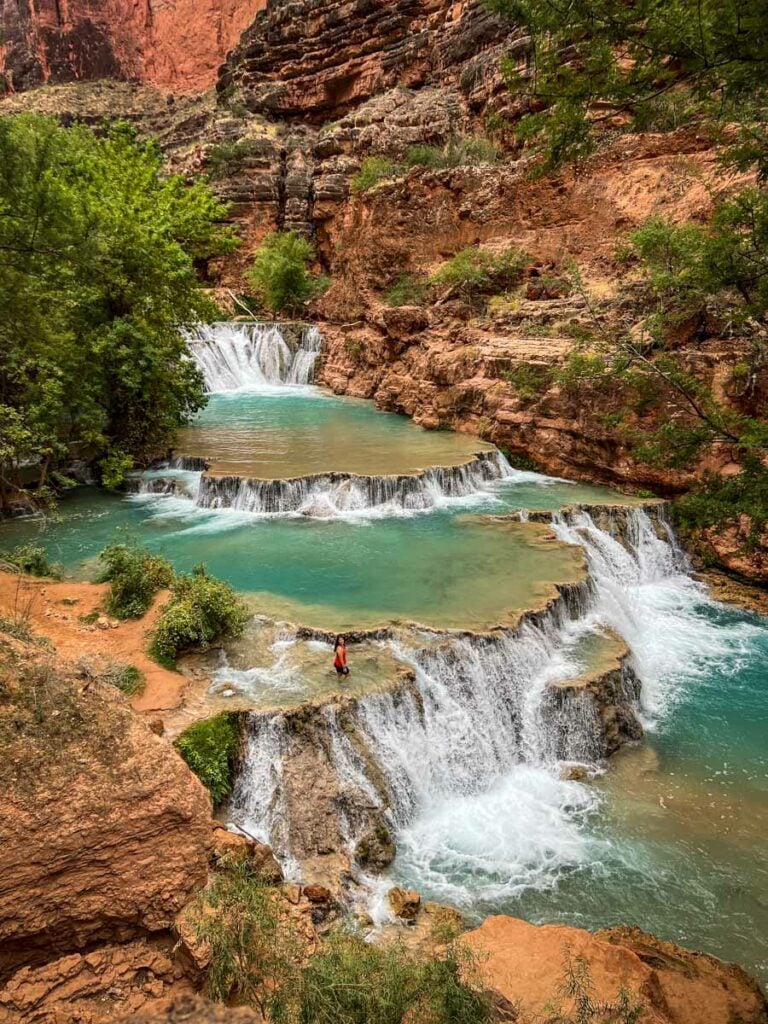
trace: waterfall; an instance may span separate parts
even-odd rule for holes
[[[322,343],[322,337],[317,327],[309,326],[302,329],[297,345],[292,345],[286,337],[286,327],[273,323],[253,323],[219,322],[209,325],[200,325],[187,333],[186,338],[190,354],[203,375],[206,389],[209,393],[242,390],[261,390],[278,385],[307,385],[314,379],[314,368]]]
[[[427,635],[405,631],[389,643],[414,672],[411,685],[326,705],[307,728],[306,717],[294,728],[290,714],[249,715],[247,751],[229,809],[233,821],[271,840],[280,854],[307,857],[316,852],[317,820],[335,819],[336,843],[351,850],[371,822],[384,821],[396,834],[400,862],[409,880],[460,903],[479,888],[489,897],[530,885],[553,884],[559,872],[586,856],[580,824],[595,808],[597,798],[590,788],[561,778],[559,764],[574,761],[597,765],[607,753],[599,703],[588,687],[566,685],[584,671],[577,652],[580,638],[609,625],[627,641],[643,688],[642,701],[646,717],[661,710],[670,664],[691,654],[693,607],[702,600],[702,589],[686,576],[686,563],[662,517],[639,509],[622,512],[623,535],[612,522],[603,530],[587,512],[553,516],[555,530],[563,540],[585,547],[591,577],[543,613],[529,616],[517,630],[500,630],[488,635]],[[612,685],[625,714],[632,715],[640,684],[631,666],[626,664]],[[291,811],[316,817],[325,792],[333,795],[307,831],[296,819],[286,826]],[[313,800],[302,799],[302,775],[311,766]],[[473,881],[456,882],[456,873]]]
[[[446,499],[464,498],[476,493],[489,483],[506,478],[512,472],[502,453],[492,450],[477,453],[468,463],[453,467],[436,467],[414,474],[386,476],[364,476],[342,473],[331,473],[292,479],[263,480],[229,476],[203,476],[198,503],[203,507],[213,509],[230,508],[258,514],[281,514],[296,513],[321,517],[331,517],[347,513],[371,511],[416,511],[434,508]]]

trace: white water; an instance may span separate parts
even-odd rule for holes
[[[257,323],[218,322],[210,325],[200,325],[187,334],[187,343],[191,355],[203,375],[207,392],[258,391],[281,385],[307,385],[313,382],[315,365],[322,343],[322,336],[315,326],[303,328],[299,346],[294,352],[286,339],[280,324]]]
[[[539,624],[487,638],[457,638],[436,643],[434,637],[404,637],[396,653],[413,666],[417,680],[413,692],[373,694],[361,699],[354,714],[354,743],[332,707],[325,708],[327,739],[319,756],[329,760],[346,794],[340,831],[355,846],[355,807],[379,808],[397,835],[396,877],[435,896],[461,905],[513,895],[526,888],[548,888],[563,874],[585,863],[599,864],[604,851],[585,826],[598,804],[593,788],[561,778],[562,761],[600,763],[602,742],[594,706],[586,694],[555,700],[550,684],[579,674],[577,643],[585,633],[609,625],[626,639],[641,681],[642,716],[650,727],[672,704],[684,673],[687,679],[733,652],[733,637],[695,613],[705,599],[704,589],[688,577],[686,561],[669,534],[661,539],[645,511],[628,511],[627,546],[583,513],[555,521],[560,538],[585,547],[592,579],[567,611],[562,603]],[[238,781],[231,811],[234,820],[270,839],[282,855],[286,855],[280,763],[291,743],[281,716],[254,718],[244,769]],[[375,775],[360,754],[361,744],[376,765]],[[373,899],[372,907],[384,913],[384,901]]]

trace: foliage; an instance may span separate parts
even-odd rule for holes
[[[133,456],[127,454],[119,448],[108,453],[99,463],[102,485],[109,490],[117,490],[124,484],[126,475],[134,466]]]
[[[4,566],[11,570],[33,576],[42,577],[61,578],[61,566],[50,561],[47,552],[43,546],[30,543],[26,543],[16,547],[9,552],[3,553],[1,560]]]
[[[626,989],[620,988],[614,1001],[604,1002],[595,1001],[592,995],[593,985],[587,960],[580,956],[574,956],[567,945],[564,950],[563,969],[563,981],[560,987],[560,996],[568,1003],[570,1008],[566,1010],[561,1006],[548,1012],[547,1020],[560,1024],[636,1024],[644,1016],[646,1008],[641,1002],[632,999]]]
[[[215,641],[241,635],[250,616],[247,608],[229,584],[208,575],[203,566],[198,566],[191,575],[178,575],[173,582],[171,599],[159,616],[149,650],[162,664],[173,666],[180,653],[193,647],[205,648]]]
[[[676,521],[682,530],[688,532],[732,521],[741,513],[750,518],[750,529],[746,541],[746,549],[751,549],[759,543],[761,535],[768,525],[768,469],[755,455],[746,457],[741,473],[730,476],[707,475],[698,487],[678,500],[674,507]]]
[[[306,303],[327,287],[327,279],[311,276],[309,266],[314,258],[314,250],[310,242],[293,232],[269,234],[255,252],[252,266],[246,275],[254,289],[259,302],[271,313],[296,312]]]
[[[549,166],[588,154],[602,125],[622,115],[630,127],[650,122],[662,102],[675,102],[682,89],[689,107],[700,106],[723,125],[737,121],[741,126],[741,140],[733,156],[742,165],[756,160],[762,172],[768,168],[763,111],[768,93],[767,63],[768,12],[761,0],[637,0],[629,5],[622,0],[576,0],[564,6],[555,0],[486,0],[490,8],[507,15],[530,34],[532,44],[524,67],[507,60],[504,71],[512,89],[526,97],[530,113],[520,122],[519,137],[542,143]]]
[[[113,686],[129,697],[142,693],[146,685],[145,675],[136,666],[117,662],[110,662],[99,674],[103,681]]]
[[[383,181],[397,176],[402,170],[393,160],[387,157],[372,155],[364,159],[358,172],[352,177],[350,187],[353,192],[362,192],[372,188]]]
[[[500,156],[500,151],[493,141],[483,137],[451,136],[443,146],[421,145],[412,146],[407,150],[405,161],[407,167],[422,166],[435,169],[444,169],[465,166],[478,166],[498,163]]]
[[[211,146],[206,153],[206,162],[211,180],[219,180],[239,169],[252,150],[252,145],[246,138],[237,140],[228,140]],[[242,117],[247,113],[247,109],[241,104],[230,104],[230,110],[234,116]]]
[[[430,278],[430,284],[446,287],[450,292],[469,297],[484,293],[500,291],[520,282],[528,258],[525,253],[513,246],[497,254],[481,248],[470,246],[459,251]]]
[[[80,125],[65,129],[56,121],[35,114],[0,118],[0,507],[21,487],[21,466],[38,464],[38,488],[47,486],[52,472],[79,446],[99,455],[119,450],[141,462],[167,447],[176,429],[204,404],[203,381],[187,355],[180,329],[216,315],[196,280],[195,262],[233,249],[235,239],[220,225],[225,209],[203,182],[188,185],[180,176],[164,174],[162,155],[155,144],[138,142],[131,127],[118,123],[99,135]]]
[[[492,1003],[473,977],[475,963],[472,952],[455,942],[429,956],[417,954],[398,942],[378,947],[352,934],[336,931],[312,957],[291,986],[284,985],[272,1003],[272,1019],[278,1024],[399,1024],[406,1020],[423,1020],[435,1024],[484,1024],[494,1019]]]
[[[214,805],[220,804],[231,793],[235,760],[239,739],[238,729],[235,716],[223,714],[212,718],[198,722],[189,727],[175,740],[174,745],[190,768],[200,779],[210,792]]]
[[[147,612],[155,595],[158,591],[171,585],[174,575],[171,565],[164,559],[132,544],[112,543],[101,553],[100,558],[105,567],[100,579],[111,584],[106,603],[107,612],[120,619],[139,618]]]
[[[548,387],[552,380],[552,372],[549,367],[527,363],[522,363],[512,370],[503,372],[502,378],[516,390],[520,398],[526,402],[534,400]]]
[[[396,279],[384,295],[384,303],[391,307],[396,307],[408,305],[421,305],[425,300],[427,292],[427,283],[411,274],[403,274]]]

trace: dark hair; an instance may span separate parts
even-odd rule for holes
[[[340,645],[341,641],[345,641],[345,638],[343,634],[338,634],[335,639],[334,646],[334,651],[336,651]]]

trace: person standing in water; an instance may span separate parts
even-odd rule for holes
[[[347,654],[345,637],[337,634],[334,645],[334,666],[339,677],[345,677],[349,675],[349,669],[347,665]]]

